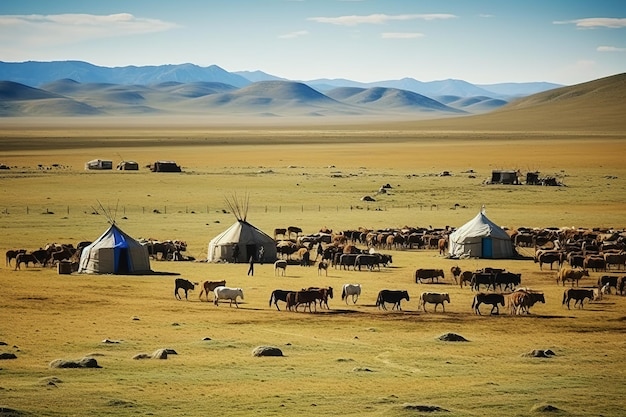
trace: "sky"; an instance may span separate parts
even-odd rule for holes
[[[367,82],[412,78],[424,82],[449,79],[460,79],[476,84],[543,81],[571,85],[626,72],[626,1],[616,0],[295,0],[1,0],[0,5],[0,62],[81,60],[102,66],[113,67],[192,63],[203,67],[216,65],[228,71],[261,71],[291,80],[344,79]]]

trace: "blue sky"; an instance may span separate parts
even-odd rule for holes
[[[258,70],[293,80],[309,80],[321,78],[344,78],[364,82],[397,79],[408,77],[423,81],[459,79],[478,84],[542,81],[571,85],[626,71],[626,1],[531,0],[519,1],[481,0],[187,0],[166,1],[145,0],[10,0],[0,2],[0,62],[81,60],[108,67],[192,63],[202,66],[217,65],[229,71]]]

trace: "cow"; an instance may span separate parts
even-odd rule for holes
[[[474,273],[473,272],[470,283],[470,288],[473,290],[480,291],[480,285],[485,285],[488,291],[491,286],[495,291],[495,274],[491,272],[484,272],[478,271]]]
[[[380,309],[387,310],[385,304],[389,303],[393,304],[392,309],[402,310],[401,307],[401,301],[405,298],[408,303],[409,299],[408,291],[404,290],[390,290],[384,289],[379,292],[377,297],[376,306]]]
[[[223,286],[219,286],[214,289],[214,303],[217,307],[219,304],[219,299],[226,299],[230,301],[229,307],[230,306],[232,307],[233,300],[238,309],[237,297],[241,297],[242,301],[245,297],[241,288],[234,288]]]
[[[626,290],[626,276],[623,276],[618,279],[617,291],[618,291],[620,295],[624,295],[624,291]]]
[[[278,275],[286,276],[287,261],[285,260],[276,260],[274,264],[274,268],[275,276]],[[281,272],[280,270],[282,270],[282,274]]]
[[[180,295],[179,294],[179,289],[183,289],[185,293],[185,297],[188,301],[188,291],[193,290],[197,284],[185,279],[181,278],[177,278],[176,280],[175,278],[175,288],[174,293],[176,298],[180,300],[182,299]]]
[[[562,265],[563,261],[563,253],[559,251],[554,250],[546,251],[539,251],[536,255],[535,262],[538,262],[540,266],[541,271],[543,264],[550,264],[550,270],[553,270],[553,265],[556,261],[560,269]]]
[[[322,276],[322,271],[324,271],[325,275],[328,276],[328,264],[327,262],[323,260],[318,263],[318,275]]]
[[[504,291],[509,287],[511,291],[517,286],[521,284],[521,273],[515,273],[503,271],[496,274],[493,281],[495,291],[495,285],[498,285],[499,289],[502,290],[502,285],[504,285]]]
[[[593,289],[570,288],[564,291],[562,305],[567,305],[568,309],[570,309],[570,302],[573,298],[575,301],[574,307],[579,303],[579,308],[583,308],[583,305],[585,298],[589,298],[590,301],[594,300],[594,293]]]
[[[575,282],[577,287],[579,284],[579,280],[584,276],[589,276],[589,272],[585,269],[580,270],[580,269],[561,268],[558,272],[556,281],[558,286],[559,280],[564,287],[566,281],[572,281],[572,288]]]
[[[271,294],[269,301],[269,305],[271,308],[272,302],[276,307],[279,312],[280,308],[278,306],[278,301],[283,301],[287,303],[287,298],[289,293],[295,293],[295,291],[284,290],[276,289]],[[295,302],[295,297],[294,300]]]
[[[38,263],[45,267],[47,263],[48,259],[48,252],[44,249],[40,249],[34,251],[30,253],[18,253],[15,258],[16,262],[15,270],[21,269],[21,264],[25,263],[27,268],[29,263],[33,263],[33,266]]]
[[[618,281],[619,277],[615,276],[609,276],[603,275],[605,276],[601,276],[598,280],[598,286],[599,288],[603,288],[607,285],[608,294],[611,294],[610,289],[611,287],[615,288],[617,294],[618,288]]]
[[[438,241],[437,245],[439,252],[440,255],[444,255],[448,247],[448,239],[444,238],[440,238]]]
[[[317,312],[317,300],[323,297],[319,290],[303,290],[295,292],[295,303],[294,308],[295,306],[296,312],[299,305],[304,304],[304,311],[306,311],[307,305],[310,312],[312,312],[311,308],[311,304],[313,304]]]
[[[340,255],[339,259],[339,263],[340,267],[344,269],[349,270],[350,266],[355,267],[355,262],[358,255],[359,254],[355,254],[349,253],[347,254],[345,253]]]
[[[225,286],[227,281],[223,280],[221,281],[204,281],[203,285],[203,289],[201,291],[199,295],[200,301],[202,298],[204,292],[207,302],[209,301],[209,293],[213,293],[214,289],[219,286]]]
[[[463,271],[460,275],[459,280],[459,284],[462,289],[464,285],[464,283],[467,285],[471,285],[471,281],[473,274],[473,272],[469,271]]]
[[[376,266],[380,272],[380,258],[375,254],[360,254],[355,258],[354,265],[355,270],[358,266],[358,270],[361,271],[361,266],[367,266],[368,270],[373,271]]]
[[[458,279],[462,272],[461,268],[457,265],[453,266],[450,270],[451,272],[456,285],[458,283]]]
[[[11,260],[16,258],[18,254],[27,252],[26,249],[20,249],[16,250],[8,250],[6,253],[6,266],[11,266]]]
[[[425,269],[421,268],[416,270],[415,275],[415,282],[420,284],[422,279],[430,279],[433,283],[435,279],[439,280],[440,276],[443,280],[445,277],[443,269]]]
[[[545,303],[545,297],[543,293],[527,289],[519,289],[508,295],[508,297],[511,314],[519,314],[523,313],[530,314],[530,309],[534,304],[538,302]]]
[[[286,294],[285,300],[286,304],[286,310],[292,311],[292,309],[297,307],[296,302],[296,291],[292,292],[290,292]]]
[[[426,303],[435,304],[435,308],[434,311],[436,312],[437,307],[438,303],[442,305],[443,312],[445,312],[445,306],[444,302],[446,301],[450,304],[450,298],[448,293],[423,292],[422,292],[419,299],[418,306],[418,310],[421,305],[425,313],[426,311]]]
[[[618,253],[604,253],[604,257],[606,268],[609,269],[611,265],[617,265],[617,269],[622,269],[626,263],[626,253],[621,251]]]
[[[583,269],[591,269],[597,272],[601,270],[604,271],[606,270],[606,262],[603,256],[595,255],[589,255],[584,258],[583,264]]]
[[[472,309],[474,309],[475,314],[481,315],[479,308],[480,304],[491,304],[492,308],[490,314],[494,315],[494,310],[496,311],[495,314],[498,315],[499,313],[499,309],[498,304],[501,304],[504,308],[505,304],[505,300],[504,295],[496,293],[484,293],[480,292],[475,295],[472,304]]]

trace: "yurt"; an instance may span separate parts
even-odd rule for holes
[[[251,257],[257,262],[268,263],[273,263],[277,257],[276,243],[273,238],[246,221],[248,206],[248,199],[243,202],[225,200],[236,218],[236,222],[209,242],[207,258],[207,262],[229,262],[233,263],[242,262],[248,262]]]
[[[83,249],[80,259],[78,272],[83,273],[106,274],[138,274],[151,272],[149,256],[147,248],[125,233],[112,221],[111,226],[95,241]]]
[[[512,258],[514,255],[513,244],[509,235],[501,228],[486,217],[484,207],[474,218],[450,234],[449,239],[449,256],[455,258],[472,257],[496,259],[501,258]]]

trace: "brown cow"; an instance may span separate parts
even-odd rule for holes
[[[561,268],[557,274],[557,278],[556,280],[557,284],[561,281],[563,286],[565,285],[565,281],[572,281],[572,288],[575,282],[577,287],[579,284],[579,280],[584,276],[589,276],[589,272],[585,269],[579,270],[581,269]]]
[[[226,286],[226,282],[227,281],[224,280],[220,281],[204,281],[203,285],[203,289],[201,291],[199,295],[200,301],[202,298],[203,293],[204,293],[207,301],[208,303],[209,299],[208,294],[213,292],[216,287],[221,286]]]

